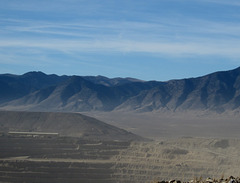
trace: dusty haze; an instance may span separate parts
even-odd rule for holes
[[[98,112],[84,113],[97,118],[106,122],[110,124],[127,130],[139,135],[153,139],[166,138],[191,137],[218,138],[240,138],[240,125],[238,116],[231,115],[231,113],[225,114],[208,114],[197,111],[178,113],[161,112],[141,113],[115,111],[113,112]]]

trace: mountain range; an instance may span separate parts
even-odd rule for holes
[[[23,75],[3,74],[0,75],[0,109],[5,110],[18,110],[41,111],[69,111],[73,112],[96,111],[113,111],[118,110],[144,112],[163,110],[164,111],[187,111],[191,110],[212,111],[219,113],[240,109],[240,67],[233,70],[212,73],[201,77],[175,80],[163,82],[157,81],[144,81],[132,78],[115,78],[111,79],[103,76],[68,76],[48,75],[41,72],[29,72]]]

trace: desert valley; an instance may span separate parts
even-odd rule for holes
[[[130,78],[115,78],[111,79],[101,76],[67,76],[47,75],[41,72],[30,72],[23,75],[0,74],[0,130],[1,134],[0,141],[0,182],[125,182],[154,182],[173,179],[187,182],[197,177],[204,179],[209,177],[216,178],[235,176],[240,176],[239,166],[240,138],[239,110],[240,106],[240,68],[232,70],[213,73],[202,77],[177,80],[171,80],[166,82],[146,81]]]
[[[0,183],[240,183],[240,38],[240,0],[105,0],[0,0]]]

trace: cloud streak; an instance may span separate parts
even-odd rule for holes
[[[22,20],[6,19],[1,21],[9,22],[2,28],[2,37],[0,41],[0,47],[5,48],[30,48],[49,49],[59,51],[64,53],[79,52],[140,52],[161,54],[178,56],[197,55],[220,55],[228,57],[240,57],[239,49],[240,47],[239,40],[240,24],[236,24],[225,22],[214,22],[203,20],[189,18],[184,22],[173,22],[167,19],[157,22],[149,22],[125,21],[119,22],[109,21],[95,22],[97,21],[60,23],[48,22],[44,21],[36,22],[28,20]],[[11,37],[11,33],[14,34],[15,37]]]
[[[137,35],[139,39],[143,36],[149,38],[159,36],[169,35],[177,33],[181,35],[188,34],[188,36],[197,37],[202,35],[207,36],[211,34],[216,34],[219,36],[235,36],[239,35],[240,25],[239,23],[223,22],[217,22],[209,21],[198,19],[193,19],[189,18],[182,22],[175,22],[170,19],[163,19],[158,22],[147,22],[125,21],[120,22],[108,21],[97,21],[79,22],[65,23],[43,22],[28,21],[8,20],[10,25],[5,25],[2,30],[18,33],[23,33],[25,32],[30,33],[49,34],[53,34],[67,36],[72,36],[81,37],[84,35],[88,35],[88,37],[95,37],[102,34],[106,36],[106,37],[115,35],[114,36],[125,33],[127,35],[132,36]],[[14,24],[20,24],[18,25],[12,25],[11,22]],[[5,19],[0,21],[6,21]],[[144,33],[148,33],[147,35]]]
[[[143,41],[145,42],[137,41],[125,40],[111,41],[107,40],[89,41],[80,41],[58,40],[51,39],[47,41],[37,40],[26,40],[0,41],[0,47],[6,48],[17,49],[29,48],[45,50],[53,50],[68,54],[74,53],[89,52],[97,52],[101,53],[108,52],[117,52],[128,53],[135,52],[150,53],[168,55],[175,56],[204,55],[218,55],[230,57],[240,57],[240,45],[236,45],[235,43],[230,41],[226,44],[226,41],[223,43],[220,42],[210,43],[210,41],[203,40],[199,43],[193,42],[180,43],[164,42],[153,42]]]

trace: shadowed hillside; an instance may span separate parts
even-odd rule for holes
[[[75,113],[58,113],[36,112],[20,112],[0,111],[0,131],[7,133],[8,131],[39,132],[52,132],[59,133],[60,136],[66,136],[79,137],[91,139],[120,140],[127,140],[125,141],[134,140],[138,140],[142,139],[142,138],[131,133],[100,121],[94,118],[79,114]]]
[[[94,77],[92,76],[85,77],[75,76],[65,76],[47,75],[37,72],[28,73],[20,76],[12,75],[0,75],[0,87],[4,89],[1,90],[0,105],[1,109],[14,110],[52,111],[112,111],[119,110],[141,112],[149,112],[158,110],[163,111],[204,111],[213,111],[216,113],[222,113],[226,111],[238,111],[240,106],[240,68],[232,70],[213,73],[202,77],[177,80],[173,80],[166,82],[151,81],[145,82],[136,79],[126,78],[115,78],[111,79],[101,76]]]

